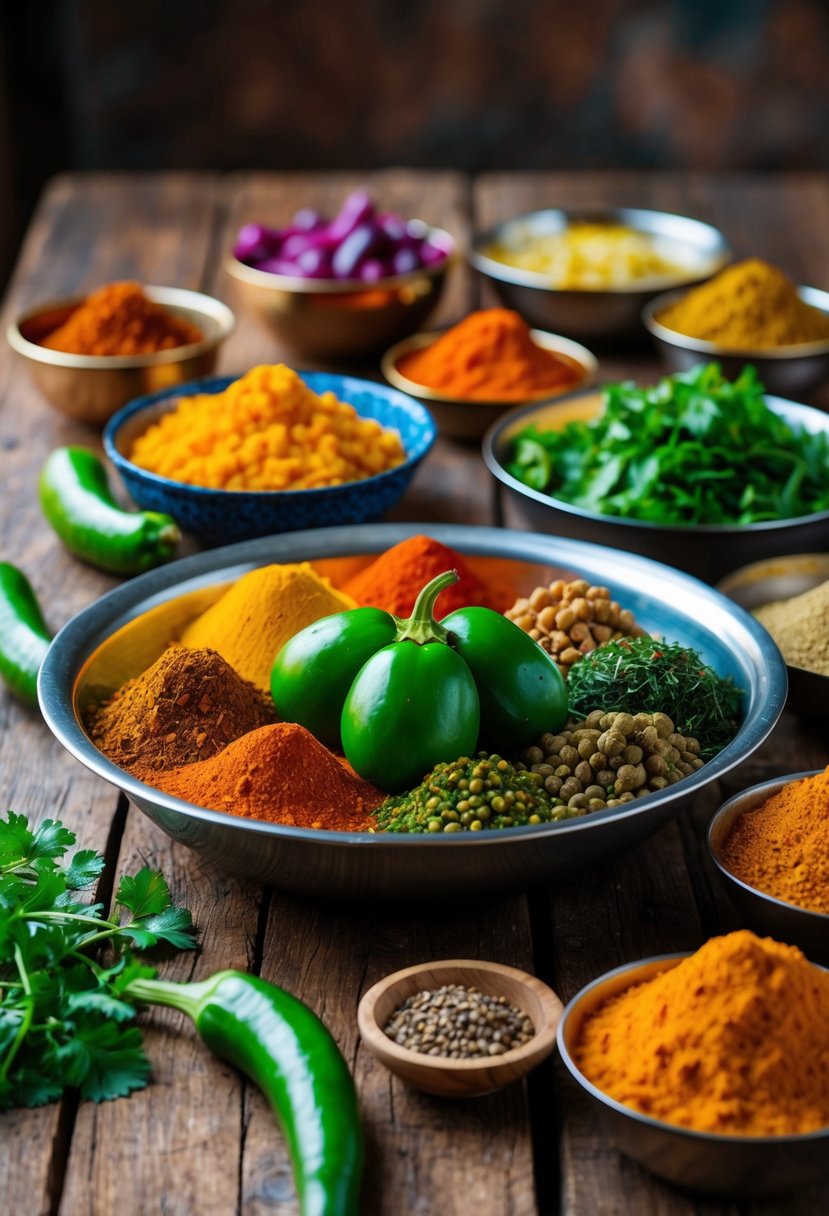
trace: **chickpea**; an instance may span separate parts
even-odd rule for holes
[[[645,761],[645,768],[648,774],[652,777],[664,777],[668,770],[668,765],[664,758],[657,754],[651,754]]]
[[[646,784],[647,776],[644,766],[640,764],[623,764],[617,771],[614,789],[617,794],[637,789]]]
[[[574,775],[581,783],[583,787],[591,784],[594,779],[593,771],[590,765],[586,760],[582,760],[574,769]]]
[[[544,787],[547,793],[553,796],[557,796],[561,789],[563,783],[562,778],[554,774],[545,778]]]
[[[581,784],[577,778],[571,776],[564,781],[559,791],[559,795],[565,802],[569,802],[569,800],[572,796],[583,792]]]
[[[566,741],[563,736],[547,733],[542,736],[540,742],[540,746],[547,755],[558,754]]]
[[[657,712],[653,716],[653,724],[660,738],[667,739],[675,730],[673,722],[666,714]]]
[[[588,761],[595,772],[607,767],[607,756],[601,752],[597,751],[588,757]]]
[[[622,754],[626,763],[635,765],[641,762],[644,754],[642,748],[633,744],[629,744],[624,749]]]
[[[547,607],[551,606],[553,601],[549,588],[545,587],[536,587],[529,596],[529,605],[537,612]]]
[[[577,749],[569,744],[566,744],[561,750],[559,754],[562,763],[569,765],[571,769],[574,769],[581,759]]]
[[[616,714],[613,724],[613,730],[618,733],[626,737],[632,734],[635,728],[633,716],[628,713],[621,712]]]

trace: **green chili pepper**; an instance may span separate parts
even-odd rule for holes
[[[450,641],[471,670],[479,693],[481,714],[481,745],[501,751],[517,751],[536,741],[544,732],[556,732],[565,722],[568,715],[568,695],[566,683],[555,662],[530,636],[507,618],[487,608],[471,606],[452,612],[440,622],[450,635]]]
[[[28,580],[20,570],[8,563],[0,562],[0,676],[12,691],[23,700],[31,704],[37,704],[37,675],[51,639],[35,594]]]
[[[302,1216],[357,1216],[363,1153],[359,1108],[353,1082],[344,1059],[327,1029],[310,1009],[287,992],[257,977],[225,970],[202,982],[183,984],[139,978],[129,983],[128,994],[148,1003],[171,1006],[189,1015],[209,1049],[244,1072],[264,1093],[276,1114],[290,1151]]]
[[[45,516],[65,545],[77,556],[97,567],[117,574],[134,574],[148,570],[172,558],[180,538],[179,527],[171,516],[156,512],[128,512],[121,509],[112,496],[106,471],[101,461],[91,450],[80,447],[65,447],[54,450],[44,464],[40,478],[40,500]]]
[[[513,622],[485,608],[462,609],[438,624],[431,610],[440,592],[458,578],[454,571],[434,578],[420,593],[410,620],[400,620],[377,609],[363,608],[327,617],[295,635],[278,654],[272,670],[271,687],[275,706],[284,719],[301,723],[331,748],[341,744],[354,770],[383,789],[391,792],[419,783],[424,773],[440,762],[475,753],[478,729],[489,746],[502,749],[523,747],[548,730],[557,730],[567,717],[567,688],[553,660]]]

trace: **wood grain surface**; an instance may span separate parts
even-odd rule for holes
[[[698,945],[705,937],[739,924],[706,858],[701,831],[721,798],[755,780],[828,762],[825,734],[786,713],[768,743],[746,765],[700,797],[693,811],[629,855],[554,890],[479,902],[371,907],[306,900],[228,878],[168,838],[64,752],[33,713],[0,693],[0,802],[34,818],[59,815],[85,844],[98,846],[119,871],[148,862],[167,873],[176,899],[192,908],[203,949],[163,965],[164,975],[187,980],[230,965],[258,972],[301,996],[324,1017],[355,1073],[368,1140],[363,1216],[652,1216],[803,1216],[829,1207],[829,1190],[767,1203],[737,1204],[691,1198],[656,1180],[616,1152],[562,1070],[551,1059],[521,1083],[478,1100],[448,1102],[409,1090],[361,1047],[355,1020],[360,994],[390,971],[431,959],[467,957],[492,960],[534,972],[566,1000],[584,983],[621,962]],[[473,229],[541,205],[615,203],[661,207],[711,220],[724,228],[738,255],[758,253],[777,261],[799,280],[829,286],[829,185],[824,178],[616,174],[488,175],[473,183],[457,174],[402,171],[326,175],[94,174],[59,178],[49,185],[30,230],[2,312],[4,325],[25,306],[123,277],[208,290],[233,303],[232,286],[221,265],[238,224],[251,217],[279,224],[303,203],[333,210],[349,187],[366,183],[390,206],[449,228],[465,246]],[[297,1213],[288,1157],[265,1100],[230,1068],[212,1059],[180,1016],[167,1010],[143,1017],[154,1085],[133,1097],[97,1107],[71,1102],[0,1116],[0,1211],[23,1216],[259,1216]],[[33,581],[54,629],[115,582],[72,559],[44,525],[36,500],[37,471],[49,449],[64,442],[99,443],[96,434],[59,416],[28,386],[24,367],[0,350],[0,557],[20,564]],[[394,518],[494,524],[500,520],[494,491],[475,448],[439,441]],[[271,337],[244,316],[221,354],[219,372],[234,373],[283,355]],[[601,352],[603,378],[658,374],[650,348],[636,345]],[[451,323],[484,299],[468,271],[456,272],[436,322]]]

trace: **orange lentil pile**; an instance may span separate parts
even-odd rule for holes
[[[41,341],[42,346],[67,353],[96,356],[124,356],[149,354],[202,341],[202,332],[188,321],[149,299],[144,293],[140,284],[133,282],[118,282],[103,286],[84,300],[69,316],[66,321]]]
[[[220,393],[182,397],[179,404],[135,440],[129,458],[144,469],[176,481],[209,488],[240,491],[312,489],[360,480],[403,464],[406,455],[397,431],[383,428],[376,420],[359,416],[352,405],[339,401],[331,391],[316,395],[294,370],[283,364],[256,367]]]

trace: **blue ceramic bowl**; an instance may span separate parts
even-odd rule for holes
[[[134,502],[143,509],[165,512],[174,517],[183,529],[210,546],[303,529],[334,525],[366,523],[378,520],[402,498],[418,466],[435,442],[436,428],[427,408],[398,390],[357,378],[318,372],[300,372],[301,378],[317,395],[332,390],[340,400],[351,403],[361,417],[376,419],[382,426],[398,430],[407,458],[399,467],[361,480],[331,487],[289,491],[229,491],[192,486],[145,471],[126,458],[134,440],[186,395],[219,393],[238,377],[209,377],[153,393],[130,402],[110,419],[103,433],[105,452],[118,470]]]

